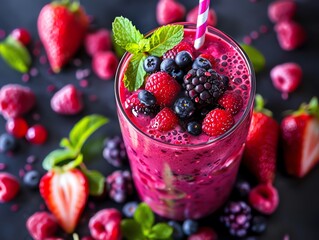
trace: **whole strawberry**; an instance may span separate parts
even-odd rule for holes
[[[39,36],[43,44],[46,51],[51,68],[56,73],[60,72],[61,68],[72,58],[79,48],[88,28],[89,20],[83,9],[77,1],[72,2],[68,1],[54,1],[44,6],[39,15],[37,24]]]
[[[302,104],[299,110],[285,117],[281,123],[281,135],[283,143],[283,150],[285,163],[287,172],[292,175],[298,177],[303,177],[318,163],[319,159],[319,108],[318,99],[315,97],[311,99],[310,104]]]
[[[248,135],[244,152],[243,161],[246,166],[250,171],[257,179],[261,183],[273,183],[275,176],[276,163],[277,153],[277,149],[279,134],[279,124],[271,117],[272,113],[268,110],[263,108],[264,106],[264,101],[260,95],[256,95],[256,106],[254,110]]]

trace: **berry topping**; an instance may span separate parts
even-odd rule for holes
[[[190,66],[191,66],[192,62],[193,62],[192,55],[187,51],[182,51],[178,53],[177,54],[175,58],[175,61],[178,67],[182,68],[186,68]]]
[[[8,173],[2,172],[0,172],[0,203],[7,202],[11,201],[18,193],[20,189],[20,185],[16,177]]]
[[[181,97],[176,100],[174,104],[174,110],[176,114],[178,117],[183,119],[192,116],[195,111],[195,105],[192,100],[188,97]]]
[[[163,59],[163,60],[160,65],[160,69],[161,71],[166,72],[170,74],[172,72],[177,70],[177,66],[174,60],[175,59],[168,58],[167,59]]]
[[[207,70],[212,68],[212,66],[211,62],[207,59],[201,56],[200,56],[196,58],[193,63],[192,67],[193,69],[197,69],[202,68]]]
[[[186,219],[183,223],[182,227],[183,229],[184,234],[188,236],[193,234],[197,232],[198,230],[198,222],[195,221],[190,219]]]
[[[234,124],[234,119],[233,117],[228,111],[220,109],[214,109],[207,114],[203,121],[202,125],[202,129],[207,135],[212,136],[218,136],[224,133],[230,129]]]
[[[171,220],[169,222],[168,220],[168,225],[172,227],[173,228],[173,232],[172,236],[174,240],[176,239],[177,240],[182,240],[184,238],[184,234],[183,229],[181,224],[175,221]]]
[[[169,50],[163,55],[163,59],[170,58],[175,59],[176,55],[180,52],[182,51],[186,51],[190,53],[193,57],[194,50],[195,52],[193,45],[190,43],[184,41],[182,42],[181,42],[170,50]]]
[[[6,131],[10,134],[17,138],[23,138],[25,135],[28,129],[28,125],[24,118],[12,118],[10,120],[9,118],[7,122],[6,123]]]
[[[146,90],[150,92],[154,95],[156,99],[158,104],[162,106],[168,106],[172,105],[180,91],[181,87],[175,79],[167,73],[163,72],[158,72],[149,76],[149,77],[146,82],[145,89]]]
[[[55,93],[51,99],[51,107],[53,111],[59,114],[68,115],[73,115],[79,113],[83,108],[82,96],[78,90],[76,89],[74,85],[70,84],[68,84]]]
[[[200,227],[196,233],[189,236],[187,240],[218,240],[218,238],[217,234],[212,228],[208,227]]]
[[[160,70],[160,66],[161,62],[160,58],[155,56],[149,56],[144,60],[143,65],[143,67],[145,71],[145,72],[150,74],[156,72]]]
[[[3,117],[7,119],[9,118],[13,118],[21,116],[31,110],[35,104],[36,99],[34,94],[30,88],[21,86],[22,85],[16,84],[7,84],[2,87],[0,91],[0,112],[3,116]]]
[[[267,228],[267,221],[265,217],[261,216],[254,216],[251,221],[251,231],[256,234],[261,234],[265,232]]]
[[[220,219],[223,224],[228,228],[230,234],[237,237],[242,237],[246,236],[250,226],[250,221],[252,217],[251,212],[251,208],[246,203],[242,201],[237,201],[239,202],[232,202],[228,203],[224,209],[224,212]]]
[[[35,170],[30,171],[26,172],[23,178],[23,182],[25,186],[29,187],[30,189],[34,189],[38,188],[41,176],[39,172]]]
[[[115,54],[111,51],[107,51],[103,52],[97,52],[93,57],[92,64],[92,68],[95,74],[100,78],[104,80],[108,80],[114,77],[118,64],[118,60]]]
[[[252,207],[261,213],[269,215],[273,213],[277,208],[279,203],[279,196],[276,188],[274,187],[270,184],[259,184],[259,185],[252,189],[250,193],[249,194],[249,202]]]
[[[142,103],[141,102],[138,98],[138,93],[140,92],[135,92],[128,98],[126,100],[124,105],[125,109],[126,109],[132,112],[135,117],[139,116],[139,114],[143,114],[146,116],[156,114],[158,110],[158,106],[156,105],[149,106],[149,107]]]
[[[189,22],[193,23],[197,23],[198,13],[198,5],[192,9],[187,13],[186,17],[186,21]],[[212,26],[216,26],[217,22],[217,16],[215,10],[212,8],[211,7],[208,13],[207,24]]]
[[[243,105],[243,100],[240,94],[236,92],[225,92],[218,100],[218,104],[227,111],[228,111],[233,115],[235,115],[242,109]]]
[[[164,25],[180,21],[184,18],[185,14],[186,11],[184,6],[180,3],[174,0],[159,0],[157,4],[156,11],[156,17],[157,21],[160,25]]]
[[[127,160],[127,156],[126,151],[122,137],[118,136],[114,136],[113,138],[108,138],[105,140],[105,144],[103,152],[103,156],[105,160],[113,166],[116,167],[124,166],[123,165]]]
[[[296,2],[289,0],[275,0],[277,1],[273,1],[268,7],[268,16],[271,21],[275,23],[278,22],[285,20],[291,20],[294,16],[296,14],[297,6]]]
[[[197,136],[201,134],[202,132],[202,128],[201,124],[195,121],[191,121],[193,122],[189,122],[187,125],[187,132],[195,136]]]
[[[106,178],[106,182],[108,186],[109,192],[109,197],[113,200],[118,203],[122,203],[126,201],[129,196],[133,194],[133,188],[131,175],[129,171],[125,170],[125,171],[124,171],[119,170],[115,171]]]
[[[55,234],[58,229],[58,225],[57,221],[53,215],[47,212],[36,212],[28,218],[27,223],[26,221],[26,226],[30,234],[34,240],[39,240],[48,239],[52,237],[54,237]]]
[[[8,152],[13,151],[16,149],[17,145],[17,140],[12,135],[5,133],[4,133],[0,135],[0,152],[4,152],[4,153]]]
[[[141,90],[138,94],[138,98],[142,104],[144,104],[146,106],[151,106],[155,104],[156,103],[156,99],[153,94],[146,90]]]
[[[30,34],[27,29],[21,28],[17,28],[12,31],[10,35],[15,39],[25,46],[26,46],[31,42],[31,38]]]
[[[134,201],[130,202],[128,202],[123,206],[122,211],[125,216],[129,218],[132,218],[134,214],[136,209],[138,206],[138,202]]]
[[[120,224],[121,220],[121,214],[118,210],[111,208],[109,209],[104,209],[99,211],[91,218],[89,222],[89,226],[90,232],[93,238],[97,240],[107,240],[105,239],[114,240],[120,240],[121,238]]]
[[[178,124],[178,118],[173,111],[169,108],[165,107],[151,120],[150,124],[151,128],[153,128],[163,132],[171,130]]]
[[[46,129],[43,125],[37,124],[29,128],[26,134],[26,139],[33,144],[42,144],[46,142],[48,134]]]
[[[111,34],[109,30],[105,29],[100,29],[94,32],[90,33],[88,33],[85,37],[84,42],[84,46],[86,51],[88,55],[93,56],[97,53],[99,52],[108,51],[112,49],[112,43]]]

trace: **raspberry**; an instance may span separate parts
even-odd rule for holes
[[[112,166],[117,167],[123,166],[123,165],[127,160],[127,156],[126,151],[123,140],[120,136],[114,136],[116,137],[106,139],[105,144],[105,146],[103,152],[103,156],[107,161],[107,162],[111,164]]]
[[[288,21],[282,21],[276,24],[274,28],[277,34],[277,38],[280,46],[283,50],[290,51],[295,49],[299,47],[304,43],[306,38],[306,34],[304,28],[298,23],[291,20],[286,20]]]
[[[18,84],[7,84],[2,87],[0,91],[0,112],[3,116],[6,119],[19,117],[28,112],[32,109],[35,104],[36,100],[35,96],[31,89],[27,87],[24,87]]]
[[[16,177],[8,173],[2,172],[0,174],[0,203],[7,202],[11,201],[18,193],[20,189],[20,185]]]
[[[269,215],[273,213],[277,208],[279,203],[279,196],[276,188],[269,184],[259,184],[259,185],[252,189],[250,193],[249,194],[249,202],[251,206],[261,213]]]
[[[200,227],[198,231],[194,234],[190,235],[188,238],[188,240],[217,240],[218,238],[217,234],[216,233],[212,228],[208,227]]]
[[[100,29],[92,33],[88,33],[85,38],[84,41],[84,46],[86,51],[88,55],[93,56],[97,53],[99,52],[108,51],[112,49],[112,43],[111,34],[109,30],[105,29]]]
[[[220,109],[214,109],[207,114],[203,121],[202,128],[203,132],[210,136],[217,136],[222,134],[229,130],[234,124],[234,119],[232,115],[228,111]]]
[[[239,94],[235,92],[225,92],[218,100],[218,104],[233,115],[235,115],[242,109],[243,105],[243,100],[240,94]]]
[[[178,53],[182,51],[186,51],[190,53],[192,56],[192,57],[194,56],[194,52],[195,50],[192,44],[184,41],[182,42],[181,42],[177,45],[163,54],[163,59],[170,58],[175,59],[175,58],[177,54]]]
[[[288,97],[288,93],[290,93],[294,91],[300,85],[302,76],[302,70],[301,68],[298,64],[290,62],[288,63],[281,64],[276,66],[271,70],[270,75],[272,82],[275,88],[282,92],[282,97],[285,99],[289,98]]]
[[[145,89],[146,90],[150,92],[155,96],[157,104],[158,104],[162,106],[168,106],[172,105],[174,101],[177,97],[180,91],[181,87],[175,79],[167,73],[165,72],[158,72],[149,76],[149,77],[146,82]]]
[[[89,227],[91,235],[94,239],[99,240],[103,240],[107,239],[112,240],[120,240],[121,238],[120,224],[121,220],[121,214],[118,210],[111,208],[107,209],[104,209],[97,212],[89,221]]]
[[[186,20],[187,22],[196,23],[197,23],[198,11],[199,6],[196,6],[187,13]],[[217,16],[215,10],[212,8],[210,8],[208,15],[207,24],[212,26],[216,26],[217,24]]]
[[[124,104],[125,109],[129,110],[132,112],[134,116],[138,117],[140,113],[146,116],[147,116],[156,114],[158,111],[158,107],[157,105],[147,106],[140,102],[139,98],[138,97],[138,93],[141,91],[139,91],[134,93],[128,98],[127,98]]]
[[[297,8],[297,4],[294,1],[290,0],[279,0],[272,2],[268,7],[268,16],[270,20],[271,21],[275,23],[278,22],[285,20],[291,20],[294,16],[296,13]]]
[[[48,134],[46,128],[43,126],[39,124],[37,124],[29,128],[26,134],[26,138],[30,143],[35,144],[42,144],[46,142]]]
[[[115,54],[111,51],[107,51],[105,52],[97,52],[93,57],[92,64],[92,68],[95,74],[100,78],[104,80],[108,80],[114,77],[117,68],[118,62],[118,60]]]
[[[9,119],[6,124],[6,131],[12,135],[17,138],[23,138],[25,135],[28,129],[28,125],[24,118],[14,118],[13,119]]]
[[[111,199],[118,203],[122,203],[126,201],[129,196],[133,194],[133,189],[132,180],[130,172],[125,170],[125,171],[124,171],[119,170],[115,171],[106,178],[106,183],[107,181],[109,191],[109,195]]]
[[[83,108],[82,96],[81,95],[74,85],[70,84],[68,84],[55,93],[51,99],[51,107],[53,111],[59,114],[68,115],[73,115],[79,113]]]
[[[58,228],[58,224],[54,216],[46,212],[36,212],[28,218],[27,223],[26,221],[26,226],[29,232],[33,239],[37,240],[41,240],[50,238],[54,236]]]
[[[10,36],[18,41],[25,46],[26,46],[31,42],[31,38],[30,34],[27,29],[21,28],[16,28],[18,29],[14,29],[11,33]]]
[[[163,108],[151,121],[150,124],[151,128],[153,128],[163,132],[166,131],[172,130],[178,123],[178,118],[175,114],[172,109],[165,107],[167,108]]]
[[[156,11],[156,16],[157,22],[161,25],[165,25],[170,23],[177,22],[183,20],[186,11],[184,6],[180,3],[175,1],[176,0],[159,0],[157,4]]]

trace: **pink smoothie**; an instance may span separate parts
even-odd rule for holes
[[[254,81],[254,76],[249,63],[237,44],[224,34],[214,28],[209,28],[205,43],[197,54],[208,52],[215,58],[214,70],[229,77],[231,89],[240,93],[244,101],[244,107],[235,117],[236,124],[226,133],[217,137],[210,137],[203,133],[197,137],[188,133],[179,126],[172,130],[164,133],[156,131],[149,127],[151,117],[135,116],[130,111],[126,111],[123,103],[132,94],[125,89],[122,81],[125,68],[131,56],[125,55],[120,65],[116,80],[116,94],[119,120],[124,141],[126,146],[135,185],[140,197],[159,215],[173,219],[182,220],[188,218],[197,219],[214,212],[226,201],[236,178],[250,122],[255,88]],[[184,41],[193,42],[195,33],[193,27],[185,26]]]

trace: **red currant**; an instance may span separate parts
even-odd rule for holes
[[[30,143],[37,144],[43,144],[47,139],[47,135],[48,135],[47,131],[45,127],[39,124],[37,124],[29,128],[26,134],[26,138]]]
[[[28,128],[28,125],[24,118],[13,118],[11,119],[9,119],[6,123],[6,131],[10,134],[17,138],[21,138],[25,136],[27,132]]]
[[[10,35],[15,39],[25,46],[26,46],[31,42],[31,38],[30,34],[27,29],[21,28],[17,28],[15,29],[14,29]]]

